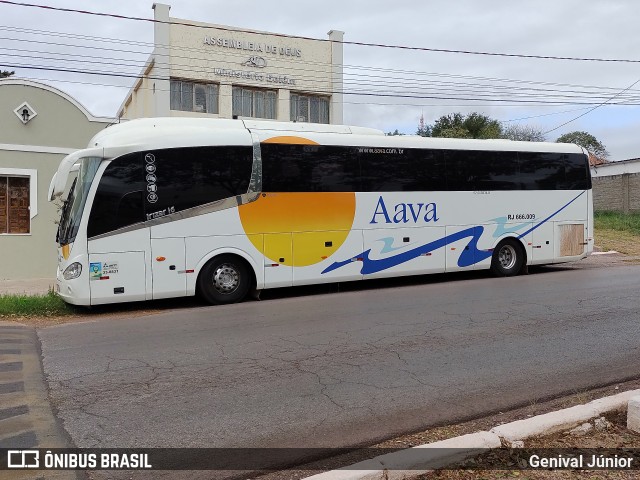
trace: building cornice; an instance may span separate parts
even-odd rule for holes
[[[65,92],[47,84],[28,79],[14,78],[4,78],[0,80],[0,86],[7,85],[12,85],[27,86],[48,91],[62,97],[71,103],[83,113],[90,122],[112,123],[116,121],[117,119],[109,117],[97,117],[92,115],[82,104]]]
[[[17,151],[33,153],[39,153],[58,154],[67,155],[76,151],[81,148],[68,148],[49,146],[24,145],[18,144],[4,144],[0,143],[0,151]]]

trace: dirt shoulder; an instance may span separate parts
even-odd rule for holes
[[[563,396],[547,399],[537,399],[529,404],[507,411],[496,411],[485,416],[447,425],[436,426],[420,431],[395,437],[339,457],[330,458],[306,465],[303,470],[293,470],[273,472],[257,477],[261,480],[298,480],[324,471],[341,468],[376,456],[376,449],[399,449],[412,447],[481,431],[487,431],[496,426],[567,408],[621,392],[640,388],[640,378],[613,385],[610,385],[577,392],[571,392]],[[570,437],[561,433],[546,437],[541,437],[525,441],[525,448],[623,448],[627,447],[640,448],[640,435],[626,430],[626,414],[615,412],[606,416],[612,425],[607,430],[582,437]],[[477,463],[472,471],[462,469],[437,471],[418,477],[422,480],[432,479],[443,480],[482,478],[494,480],[517,477],[541,479],[564,478],[576,478],[573,471],[498,470],[482,469],[482,463]],[[629,472],[616,472],[622,476],[609,476],[606,471],[592,472],[593,476],[583,476],[578,478],[616,478],[625,479],[638,478],[638,470]],[[491,465],[491,457],[477,459]],[[534,476],[539,474],[549,474],[546,476]]]
[[[495,453],[487,453],[469,460],[465,464],[472,468],[451,470],[444,469],[417,476],[415,480],[446,480],[475,479],[498,480],[517,477],[539,480],[554,479],[637,479],[640,475],[637,469],[632,470],[614,469],[592,470],[586,469],[535,469],[523,470],[512,468],[504,460],[515,463],[528,457],[526,450],[502,451],[499,459]],[[566,432],[562,432],[551,435],[532,438],[524,441],[524,449],[535,449],[544,452],[548,449],[569,449],[576,454],[582,454],[587,465],[594,453],[606,449],[615,449],[618,455],[624,458],[626,449],[640,449],[640,434],[626,429],[626,411],[614,411],[606,414],[598,420],[598,426],[593,427],[594,421],[588,423],[594,428],[588,433],[580,436]],[[505,466],[500,470],[494,469],[497,462]],[[518,453],[522,453],[523,457],[518,457]],[[563,456],[568,456],[566,451]]]

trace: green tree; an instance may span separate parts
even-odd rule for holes
[[[390,136],[401,136],[405,134],[399,132],[396,128],[394,132],[389,132],[385,133],[385,135]]]
[[[558,143],[574,143],[584,148],[593,155],[601,160],[605,160],[608,158],[609,154],[605,146],[592,135],[583,131],[574,131],[561,136],[555,141]]]
[[[460,113],[455,113],[443,116],[436,120],[431,130],[431,136],[436,137],[461,138],[474,138],[478,139],[501,138],[502,132],[502,128],[500,122],[485,115],[474,112],[465,116]]]
[[[4,78],[9,77],[15,74],[15,71],[6,71],[2,70],[4,71],[0,71],[0,78]]]
[[[431,126],[427,125],[421,125],[423,126],[419,126],[418,130],[416,131],[416,135],[424,137],[431,137],[432,135]]]
[[[503,125],[502,132],[502,138],[517,141],[521,141],[542,142],[547,141],[543,131],[537,127],[529,125],[515,124],[511,124],[509,125]]]

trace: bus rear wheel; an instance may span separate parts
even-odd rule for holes
[[[203,268],[198,280],[198,290],[202,297],[208,302],[212,304],[226,304],[239,302],[244,299],[248,292],[251,285],[251,280],[248,266],[244,260],[234,255],[221,255],[210,260]]]
[[[521,245],[517,240],[511,239],[504,239],[494,250],[491,265],[491,271],[498,276],[510,276],[517,275],[521,270],[525,259],[525,255]]]

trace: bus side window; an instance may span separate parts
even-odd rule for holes
[[[523,180],[526,181],[527,189],[534,190],[553,190],[563,188],[565,181],[565,171],[563,161],[563,154],[555,153],[533,152],[518,152],[518,158]]]
[[[219,147],[193,147],[157,150],[145,153],[153,155],[154,161],[154,195],[147,195],[145,205],[146,214],[158,213],[165,215],[247,193],[251,175],[253,157],[252,148],[248,146],[221,146]]]
[[[517,153],[505,151],[478,151],[473,154],[470,162],[467,166],[469,174],[472,180],[473,189],[479,191],[495,191],[514,190],[520,188],[520,176]]]
[[[358,191],[360,187],[360,172],[357,155],[353,151],[353,147],[306,145],[272,144],[267,143],[261,145],[261,151],[263,162],[263,190],[267,192],[341,192]]]
[[[588,160],[584,154],[569,154],[565,156],[566,168],[566,188],[580,190],[591,188]]]
[[[469,168],[469,162],[475,160],[473,151],[455,150],[445,150],[444,157],[446,169],[446,184],[447,190],[454,191],[466,191],[473,190],[473,185],[475,181],[474,173]]]
[[[106,168],[101,178],[93,203],[88,224],[87,234],[89,238],[133,224],[141,222],[145,220],[142,192],[145,188],[141,153],[133,153],[113,160]]]

